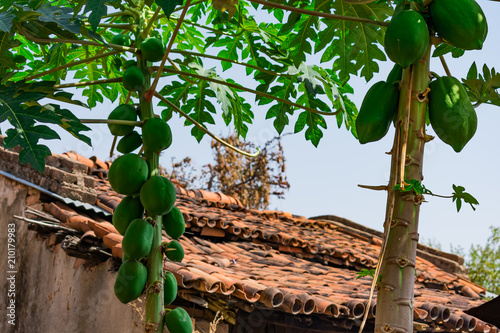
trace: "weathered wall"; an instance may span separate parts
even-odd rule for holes
[[[145,300],[144,296],[133,302],[126,305],[120,303],[112,292],[117,271],[112,271],[111,259],[94,267],[86,267],[84,260],[67,255],[60,244],[49,246],[49,242],[33,231],[27,230],[28,223],[15,219],[14,215],[25,216],[26,206],[36,204],[39,198],[39,192],[4,177],[0,175],[0,325],[0,332],[5,333],[23,332],[38,333],[116,333],[143,332],[143,317]],[[9,250],[8,246],[9,230],[15,225],[15,242],[10,250],[15,252],[15,261],[8,262]],[[210,322],[202,319],[197,319],[195,329],[200,333],[210,333]],[[218,324],[216,333],[228,333],[228,325],[222,322]],[[15,307],[7,308],[13,299]],[[9,264],[15,265],[10,269]]]
[[[44,333],[59,332],[142,332],[142,321],[141,317],[143,300],[139,299],[130,305],[124,305],[117,301],[113,291],[115,272],[109,272],[111,265],[110,260],[92,268],[86,268],[82,265],[82,260],[67,255],[58,245],[49,249],[46,242],[35,232],[27,230],[27,223],[13,219],[13,215],[24,215],[28,189],[1,176],[0,181],[0,270],[1,274],[0,317],[0,332],[40,332]],[[8,274],[8,266],[7,227],[9,223],[15,223],[16,232],[15,241],[16,261],[14,274]],[[15,276],[15,325],[10,325],[7,306],[10,300],[8,293],[10,282],[6,279],[11,275]]]

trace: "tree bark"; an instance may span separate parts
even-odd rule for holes
[[[400,87],[400,98],[396,133],[392,155],[385,230],[389,233],[384,255],[381,263],[376,310],[375,332],[402,332],[407,333],[413,331],[414,284],[416,276],[415,271],[416,254],[418,239],[418,225],[420,205],[424,197],[414,191],[407,191],[394,189],[395,184],[404,189],[405,181],[414,179],[421,182],[423,178],[422,169],[424,145],[428,138],[425,134],[425,125],[427,105],[426,93],[430,79],[429,69],[430,47],[423,59],[403,71],[403,77]]]

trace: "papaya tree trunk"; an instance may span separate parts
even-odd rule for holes
[[[396,134],[392,151],[391,170],[391,177],[388,188],[388,197],[385,228],[387,234],[385,252],[382,259],[379,278],[376,311],[375,332],[413,332],[414,285],[416,276],[415,266],[418,237],[418,225],[420,205],[424,197],[414,191],[405,191],[405,181],[413,180],[422,181],[422,170],[424,146],[429,137],[425,133],[425,126],[427,103],[426,95],[430,79],[429,69],[430,51],[430,46],[423,59],[404,70],[400,88],[400,96]],[[394,189],[398,184],[401,189]]]
[[[163,332],[162,318],[164,313],[163,270],[162,233],[162,223],[161,216],[152,215],[146,212],[147,216],[155,221],[154,228],[152,248],[147,258],[147,265],[148,277],[146,285],[146,302],[145,325],[145,332]],[[159,175],[159,153],[145,149],[144,153],[150,172],[149,177]],[[145,120],[154,117],[153,104],[144,98],[144,94],[140,91],[139,98],[140,119]],[[150,88],[151,76],[148,70],[146,61],[142,59],[138,59],[138,67],[142,70],[145,80],[145,86],[144,91]],[[138,43],[141,41],[138,36]]]

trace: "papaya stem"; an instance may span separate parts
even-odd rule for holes
[[[104,45],[100,43],[91,41],[81,40],[77,39],[77,40],[70,39],[52,38],[44,38],[36,37],[32,35],[23,28],[20,24],[16,23],[16,28],[17,26],[19,32],[27,39],[33,42],[42,43],[65,43],[83,45],[89,45],[101,47],[105,48],[110,47],[116,50],[123,51],[128,51],[133,53],[137,53],[139,49],[115,44],[110,44]]]
[[[88,81],[78,82],[63,84],[57,84],[53,86],[53,87],[57,89],[59,88],[78,87],[94,85],[100,84],[115,83],[122,82],[122,77],[118,77],[120,78],[104,79]]]
[[[167,99],[159,94],[160,93],[155,92],[154,95],[156,97],[173,108],[176,112],[180,114],[187,119],[192,123],[198,128],[218,142],[230,149],[231,149],[238,153],[248,157],[255,157],[260,154],[260,150],[258,147],[256,153],[251,154],[241,150],[235,147],[221,139],[212,133],[205,127],[199,123]]]
[[[163,71],[166,72],[181,75],[187,75],[198,79],[212,82],[224,85],[251,93],[277,101],[297,108],[303,109],[307,111],[321,115],[328,116],[333,116],[338,114],[343,110],[338,110],[334,112],[327,112],[321,111],[305,106],[292,102],[288,100],[277,97],[273,95],[251,89],[228,82],[213,78],[183,71],[179,71],[167,68],[164,68]]]
[[[440,55],[439,58],[444,69],[446,73],[446,75],[451,77],[452,75],[450,70],[444,58],[444,56]]]
[[[91,62],[97,59],[103,58],[105,57],[114,55],[123,52],[118,50],[114,50],[109,52],[98,54],[94,56],[76,61],[70,62],[68,63],[37,74],[30,76],[25,78],[26,81],[28,81],[47,75],[58,71],[64,69],[68,68],[82,64]]]
[[[368,19],[333,14],[303,9],[276,3],[265,0],[250,0],[250,2],[261,4],[265,6],[276,8],[298,13],[303,14],[326,18],[328,19],[343,20],[371,24],[386,27],[390,24],[385,22]]]
[[[142,126],[144,122],[145,121],[132,121],[128,120],[108,119],[80,119],[81,124],[82,123],[97,123],[95,124],[101,123],[110,124],[125,125],[138,126]]]
[[[127,30],[131,31],[134,30],[134,25],[130,24],[121,24],[105,23],[101,23],[97,26],[104,28],[109,28],[118,29]],[[86,22],[84,22],[85,27],[86,26],[90,26],[90,23]]]
[[[186,0],[185,7],[182,12],[179,18],[168,44],[164,55],[160,65],[159,70],[153,81],[149,90],[144,94],[144,98],[148,101],[151,102],[153,95],[159,80],[167,59],[170,51],[177,35],[179,30],[190,4],[191,0]]]
[[[115,135],[113,139],[112,145],[110,151],[110,157],[111,159],[114,153],[115,146],[117,141],[117,135]]]

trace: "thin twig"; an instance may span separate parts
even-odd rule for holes
[[[372,190],[381,191],[387,191],[388,187],[387,185],[371,186],[373,185],[364,185],[358,184],[358,188],[359,187]]]
[[[257,157],[260,152],[259,148],[257,148],[257,152],[252,154],[241,150],[235,147],[221,139],[212,133],[206,128],[191,117],[174,104],[167,99],[156,92],[154,92],[154,96],[158,98],[165,103],[172,107],[176,112],[180,114],[187,119],[192,123],[198,128],[218,142],[227,147],[245,156],[252,157]]]
[[[452,75],[450,70],[444,58],[444,56],[440,55],[439,58],[443,67],[445,71],[447,76],[451,77]]]
[[[170,51],[177,35],[181,25],[191,1],[192,0],[186,0],[185,7],[182,12],[179,18],[175,28],[171,37],[160,65],[159,70],[149,90],[144,93],[144,100],[151,102],[154,93],[164,67]]]
[[[105,79],[78,82],[63,84],[58,84],[53,86],[55,89],[60,88],[77,87],[94,85],[112,83],[117,83],[122,82],[122,77],[117,78]]]
[[[310,15],[318,17],[321,17],[329,19],[344,20],[357,22],[371,24],[386,27],[390,24],[387,22],[378,21],[369,19],[339,15],[309,10],[284,5],[264,0],[249,0],[249,1],[271,7],[285,10],[302,14]]]

